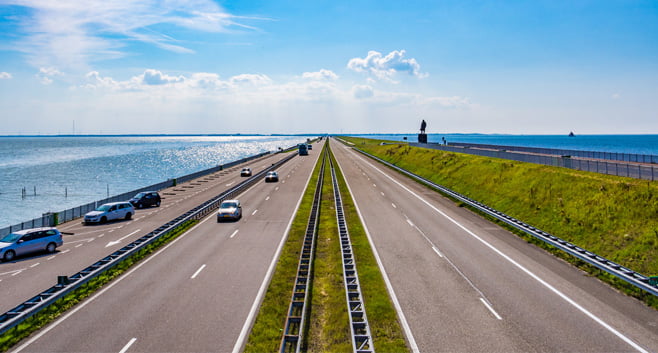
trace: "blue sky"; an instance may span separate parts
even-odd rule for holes
[[[658,134],[658,2],[654,1],[315,1],[97,0],[0,0],[0,105],[2,109],[1,135],[28,134],[217,133],[408,133],[417,131],[421,120],[426,119],[430,133],[580,134]]]

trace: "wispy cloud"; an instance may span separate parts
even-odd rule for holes
[[[358,72],[366,72],[371,74],[380,79],[393,81],[392,77],[399,72],[403,72],[415,77],[422,78],[426,77],[428,74],[420,72],[420,66],[415,58],[405,59],[406,50],[401,50],[391,52],[385,56],[376,51],[369,51],[365,58],[354,58],[349,61],[347,67],[352,70]]]
[[[232,15],[223,10],[216,2],[209,0],[143,0],[139,1],[125,0],[58,0],[54,1],[32,0],[1,0],[1,4],[21,6],[27,10],[18,18],[22,36],[14,44],[15,49],[24,53],[28,56],[30,63],[37,67],[84,68],[89,62],[110,59],[124,56],[125,43],[134,41],[147,43],[168,51],[183,53],[194,52],[186,44],[166,34],[152,30],[157,25],[170,25],[203,32],[221,32],[228,31],[230,27],[253,28],[238,22],[247,18]]]
[[[12,75],[10,73],[6,72],[0,72],[0,79],[11,79],[12,77]]]

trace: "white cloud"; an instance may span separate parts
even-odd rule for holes
[[[0,79],[11,79],[12,77],[12,75],[10,73],[6,72],[0,72]]]
[[[329,80],[334,81],[338,79],[338,75],[336,75],[333,71],[324,69],[319,70],[321,71],[315,72],[307,72],[303,73],[302,77],[306,79],[317,80]]]
[[[621,95],[619,93],[615,93],[611,95],[611,98],[615,100],[619,99],[620,97],[621,99]]]
[[[259,74],[240,74],[242,75],[237,75],[230,78],[229,81],[232,85],[242,85],[259,86],[268,85],[272,83],[272,81],[267,75]]]
[[[175,77],[164,74],[159,71],[151,69],[147,69],[142,76],[142,82],[148,85],[159,85],[181,83],[186,79],[182,76]]]
[[[352,88],[352,94],[355,98],[360,99],[369,98],[373,96],[374,95],[374,91],[372,87],[367,85],[357,85]]]
[[[125,0],[86,0],[83,5],[77,0],[60,0],[54,1],[32,0],[4,0],[4,4],[27,8],[26,14],[16,17],[20,22],[23,35],[12,45],[17,51],[26,53],[31,63],[36,66],[55,66],[65,68],[85,68],[90,61],[110,59],[125,56],[124,48],[127,43],[136,41],[153,45],[168,51],[187,53],[194,52],[186,44],[164,33],[155,32],[154,28],[172,25],[188,29],[207,32],[226,32],[230,27],[252,28],[236,21],[249,19],[232,15],[223,10],[214,0],[180,0],[176,1],[146,0],[141,1]]]
[[[414,58],[406,59],[404,58],[406,51],[402,50],[391,52],[385,56],[376,51],[369,51],[365,58],[354,58],[349,61],[347,67],[352,70],[358,72],[368,72],[380,79],[391,80],[394,75],[399,72],[403,72],[415,77],[422,78],[427,77],[427,73],[420,73],[420,66]]]
[[[51,67],[45,68],[41,67],[43,68],[40,68],[39,73],[35,75],[40,81],[41,83],[45,85],[49,85],[53,83],[54,82],[53,78],[56,77],[60,77],[65,76],[60,71],[56,69]]]

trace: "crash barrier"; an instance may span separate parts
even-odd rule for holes
[[[31,298],[0,316],[0,336],[9,330],[81,286],[112,268],[155,241],[173,231],[187,221],[200,219],[217,209],[223,200],[232,198],[263,179],[266,173],[279,167],[296,156],[295,153],[277,162],[246,180],[167,223],[98,261],[92,265],[69,277],[59,275],[56,285]]]
[[[355,148],[353,149],[430,187],[435,189],[484,213],[517,229],[557,248],[583,261],[625,281],[632,285],[653,295],[658,297],[658,280],[654,277],[649,277],[636,272],[603,257],[579,247],[569,242],[541,230],[494,209],[460,194],[447,188],[415,174],[359,149]]]
[[[315,242],[317,238],[317,232],[319,220],[319,214],[325,164],[328,149],[325,147],[325,151],[320,169],[313,201],[298,263],[297,272],[291,297],[279,350],[280,353],[293,352],[298,353],[301,351],[307,316],[308,303],[310,298],[310,289],[312,286],[312,268],[314,260],[315,250]]]
[[[615,161],[620,161],[640,163],[649,163],[658,164],[658,155],[634,154],[613,152],[593,151],[562,149],[544,148],[502,145],[480,144],[472,143],[450,142],[447,144],[451,146],[467,148],[494,149],[509,151],[523,152],[541,154],[555,155],[577,157],[592,159],[597,159]]]
[[[87,213],[94,210],[100,205],[111,202],[127,201],[139,192],[148,191],[159,191],[176,185],[185,182],[232,167],[236,165],[260,158],[272,152],[265,152],[204,170],[137,189],[69,209],[62,211],[45,213],[41,217],[0,229],[0,237],[15,231],[40,227],[50,227],[82,217]]]
[[[415,143],[409,143],[410,146],[434,149],[445,151],[512,160],[516,161],[546,165],[604,174],[648,180],[658,180],[658,166],[643,164],[635,164],[632,162],[618,162],[594,159],[582,159],[574,158],[570,155],[544,155],[510,151],[502,149],[489,149],[465,147],[458,147],[451,145],[444,145],[432,143],[425,144]]]

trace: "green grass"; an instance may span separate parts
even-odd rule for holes
[[[268,288],[253,326],[245,348],[245,352],[273,352],[278,350],[282,336],[299,260],[308,220],[311,210],[315,188],[319,175],[321,160],[319,159],[314,170],[293,222]]]
[[[347,224],[351,241],[365,307],[376,352],[403,352],[408,350],[397,315],[391,301],[384,281],[361,221],[338,164],[334,163]]]
[[[195,220],[191,220],[181,225],[171,232],[165,235],[103,273],[57,301],[8,331],[0,337],[0,351],[5,352],[24,338],[51,322],[71,308],[88,297],[108,283],[122,274],[135,264],[155,251],[160,247],[176,238],[199,222]]]
[[[646,275],[658,275],[658,182],[606,175],[562,168],[413,147],[403,143],[388,145],[378,145],[382,141],[356,138],[344,138],[363,150],[514,217],[584,248]],[[591,272],[623,288],[630,294],[644,300],[654,307],[658,307],[658,299],[635,289],[590,267]],[[571,262],[582,265],[580,261],[570,258]]]

